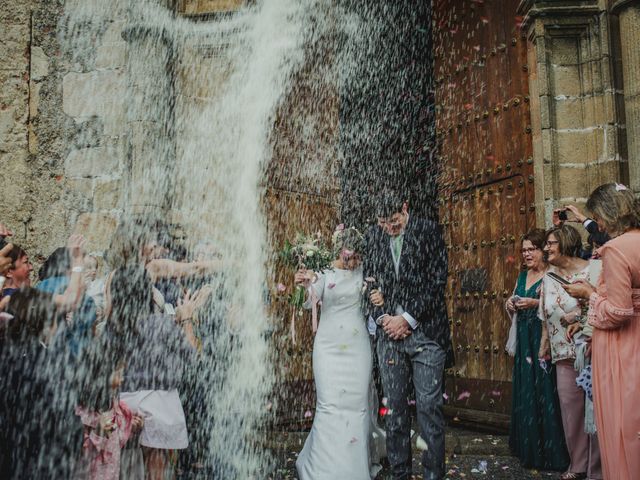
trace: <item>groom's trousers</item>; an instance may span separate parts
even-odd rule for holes
[[[425,480],[439,480],[444,478],[445,470],[445,422],[442,408],[443,404],[443,375],[446,354],[442,347],[434,341],[427,338],[418,327],[406,340],[395,341],[379,328],[376,348],[384,392],[387,402],[388,412],[385,418],[387,441],[387,453],[394,480],[410,479],[412,472],[411,439],[411,412],[408,401],[412,386],[415,390],[417,417],[421,435],[428,447],[422,454]]]

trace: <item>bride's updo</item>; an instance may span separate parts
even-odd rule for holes
[[[339,225],[336,229],[332,237],[332,242],[334,251],[338,256],[343,252],[348,251],[354,253],[359,253],[363,250],[364,239],[362,234],[354,227],[345,228],[344,225]]]

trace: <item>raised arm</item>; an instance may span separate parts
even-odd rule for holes
[[[69,283],[65,291],[59,295],[54,295],[53,300],[57,310],[62,313],[70,312],[77,308],[84,294],[85,286],[83,269],[84,259],[84,247],[86,242],[83,236],[79,235],[71,235],[68,241],[67,246],[71,259],[71,263],[72,269]]]
[[[153,282],[163,278],[182,278],[196,276],[202,276],[214,273],[220,271],[222,267],[222,260],[216,260],[193,262],[179,262],[167,259],[158,259],[150,261],[145,267]]]
[[[602,261],[603,268],[602,277],[606,286],[606,296],[599,293],[592,293],[589,299],[589,324],[600,329],[616,329],[622,327],[632,318],[634,311],[632,297],[632,282],[630,266],[628,260],[620,250],[612,246],[607,246],[603,252]]]

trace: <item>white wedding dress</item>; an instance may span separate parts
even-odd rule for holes
[[[365,321],[361,309],[362,270],[345,270],[335,269],[319,276],[316,282],[311,286],[322,303],[322,310],[313,350],[313,367],[317,396],[315,416],[311,431],[297,460],[296,465],[300,480],[371,480],[379,470],[377,463],[384,448],[385,436],[376,421],[376,405],[372,388],[372,349]]]

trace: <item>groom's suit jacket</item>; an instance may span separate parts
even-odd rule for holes
[[[391,249],[391,238],[378,226],[371,227],[365,237],[365,256],[363,267],[365,278],[374,277],[383,294],[385,303],[381,310],[375,308],[365,297],[364,302],[364,311],[375,319],[384,313],[395,316],[397,306],[400,306],[419,323],[416,329],[420,329],[426,337],[438,343],[447,353],[447,366],[453,365],[453,352],[451,346],[451,337],[444,294],[447,282],[448,268],[447,254],[441,230],[437,223],[411,216],[405,229],[397,276]]]

